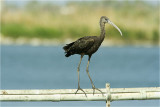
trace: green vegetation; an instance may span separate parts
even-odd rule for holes
[[[90,35],[99,35],[100,32],[99,27],[99,19],[103,14],[109,17],[111,21],[112,21],[122,30],[124,38],[129,41],[137,40],[142,42],[149,41],[154,44],[158,44],[159,39],[158,26],[159,26],[158,5],[150,5],[145,2],[135,1],[136,2],[123,1],[125,2],[119,1],[103,1],[77,2],[69,1],[62,5],[51,2],[46,2],[30,1],[22,6],[11,3],[3,2],[2,16],[1,21],[1,32],[4,37],[17,38],[21,37],[29,39],[33,38],[50,39],[57,39],[64,40],[67,38],[75,39],[76,38],[85,36]],[[112,40],[122,40],[119,34],[119,32],[109,25],[105,25],[107,26],[106,30],[107,36],[109,35]]]

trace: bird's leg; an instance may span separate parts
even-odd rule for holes
[[[95,92],[95,90],[96,90],[100,91],[102,94],[103,95],[102,91],[100,89],[96,88],[90,76],[88,68],[89,68],[89,65],[91,56],[90,55],[88,61],[86,71],[91,82],[93,91],[93,96]]]
[[[87,96],[83,89],[80,88],[80,78],[79,74],[81,61],[84,55],[81,55],[81,58],[77,69],[78,75],[78,88],[76,92],[75,93],[76,95],[78,91],[80,90],[85,94],[86,98]]]

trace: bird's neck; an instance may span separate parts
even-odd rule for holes
[[[101,22],[100,23],[100,27],[101,31],[100,36],[100,40],[103,41],[105,37],[105,24]]]

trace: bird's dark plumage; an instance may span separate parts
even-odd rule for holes
[[[69,44],[65,44],[67,45],[62,48],[65,50],[66,55],[64,56],[69,57],[71,55],[69,51],[71,46],[76,42],[73,42]]]
[[[88,50],[90,50],[94,43],[95,43],[96,39],[96,37],[94,36],[87,36],[82,38],[81,38],[76,41],[66,45],[66,46],[63,47],[63,48],[65,51],[66,55],[64,56],[69,57],[70,55],[79,54],[87,54],[88,53],[89,55]]]

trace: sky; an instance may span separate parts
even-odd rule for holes
[[[85,0],[36,0],[34,1],[47,2],[45,1],[49,2],[47,1],[55,3],[56,4],[63,5],[67,3],[69,1],[87,1]],[[31,0],[3,0],[6,1],[8,3],[18,4],[19,5],[23,5],[29,1],[33,1]],[[142,0],[140,1],[144,1],[150,4],[155,5],[160,2],[157,0]],[[86,0],[89,1],[104,1],[102,0]],[[127,1],[125,0],[113,0],[116,1]],[[130,1],[137,1],[135,0],[127,0]],[[105,1],[110,1],[108,0],[107,0]]]

